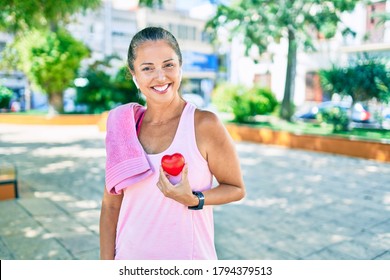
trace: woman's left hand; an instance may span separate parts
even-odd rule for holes
[[[198,201],[197,197],[192,194],[192,190],[188,178],[188,167],[186,163],[183,169],[181,181],[178,184],[174,185],[169,181],[164,171],[160,165],[160,172],[159,181],[157,182],[157,186],[163,194],[164,196],[172,199],[186,206],[192,206],[197,205],[199,201]]]

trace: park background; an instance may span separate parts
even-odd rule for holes
[[[389,54],[390,50],[389,1],[70,1],[64,2],[47,1],[43,4],[25,0],[14,3],[4,2],[0,17],[1,78],[0,83],[0,125],[1,177],[14,176],[18,184],[18,198],[1,201],[0,259],[98,259],[98,217],[104,181],[104,128],[107,111],[123,103],[144,101],[129,78],[125,64],[128,44],[132,36],[143,27],[154,25],[165,27],[175,35],[182,47],[184,64],[182,96],[202,109],[213,111],[220,116],[237,143],[249,195],[243,202],[215,208],[217,248],[221,259],[388,259],[390,255],[389,178],[390,142],[389,125]]]

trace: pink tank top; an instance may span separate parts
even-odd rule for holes
[[[214,242],[214,227],[212,206],[204,206],[203,210],[190,210],[185,206],[171,199],[165,197],[157,187],[161,159],[164,155],[179,152],[184,156],[189,169],[188,176],[192,190],[203,191],[212,188],[212,175],[205,160],[198,150],[196,142],[194,120],[195,106],[189,103],[184,108],[174,139],[168,149],[161,153],[148,155],[148,159],[154,171],[152,175],[139,183],[129,186],[125,190],[117,227],[115,259],[137,260],[164,259],[185,259],[189,260],[202,259],[217,259]]]

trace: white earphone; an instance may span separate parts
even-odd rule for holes
[[[182,69],[180,69],[179,78],[180,83],[182,79]]]
[[[135,85],[137,88],[138,89],[139,89],[139,85],[138,84],[135,76],[133,74],[133,81]]]

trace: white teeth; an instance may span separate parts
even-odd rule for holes
[[[166,85],[158,87],[158,86],[154,87],[152,87],[156,90],[161,92],[166,90],[168,88],[169,84],[166,84]]]

